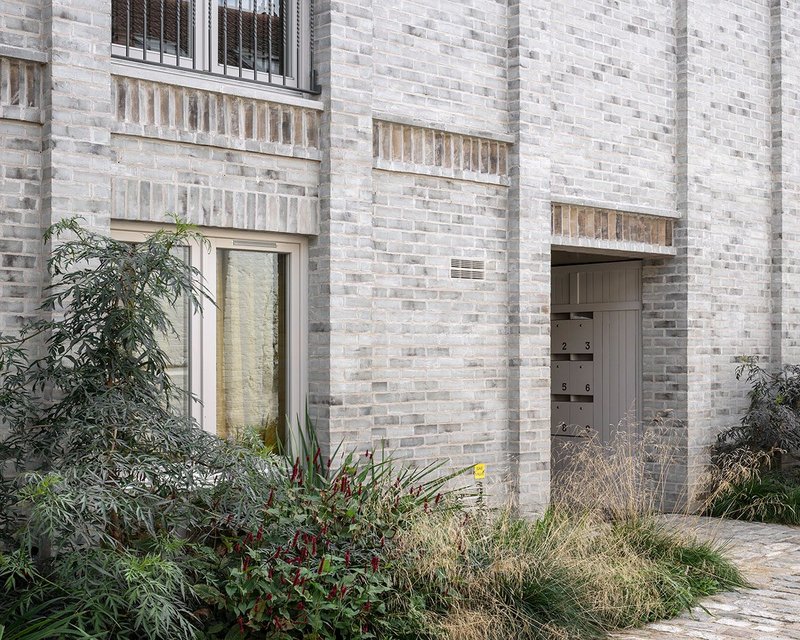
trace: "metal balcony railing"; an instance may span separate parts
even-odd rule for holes
[[[313,0],[112,0],[112,55],[116,57],[283,87],[311,93],[318,92],[313,74]]]

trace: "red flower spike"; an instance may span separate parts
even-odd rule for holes
[[[351,559],[351,555],[349,550],[347,550],[345,554],[345,564],[346,568],[349,568]]]
[[[238,624],[240,631],[241,634],[244,634],[245,629],[244,626],[244,622],[243,618],[240,614],[237,619]]]
[[[438,505],[440,502],[442,498],[442,495],[439,493],[437,493],[435,500],[435,505]]]
[[[323,571],[325,562],[325,557],[323,556],[320,560],[318,567],[317,574],[321,575]]]
[[[256,540],[260,542],[263,538],[263,526],[259,526],[256,536]]]
[[[376,555],[371,558],[371,567],[373,572],[377,572],[379,568],[379,559]]]

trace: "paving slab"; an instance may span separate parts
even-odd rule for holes
[[[613,640],[679,640],[683,638],[705,640],[800,640],[800,528],[769,524],[682,516],[664,516],[670,525],[695,532],[700,538],[723,543],[727,555],[741,569],[752,588],[723,593],[703,600],[700,605],[676,618],[651,624],[639,629],[628,630],[612,635]]]

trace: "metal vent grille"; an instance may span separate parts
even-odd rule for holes
[[[485,265],[484,261],[476,260],[471,260],[451,258],[451,278],[456,279],[483,280],[485,275]]]

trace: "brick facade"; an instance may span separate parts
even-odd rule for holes
[[[307,399],[310,412],[327,441],[392,448],[419,463],[448,457],[454,466],[488,463],[491,495],[533,513],[547,505],[550,473],[550,309],[552,252],[642,260],[642,417],[669,412],[673,418],[657,427],[679,454],[663,488],[671,504],[686,496],[701,471],[715,430],[736,420],[747,391],[732,376],[738,356],[756,354],[775,366],[800,359],[800,175],[799,62],[800,13],[787,0],[637,0],[620,4],[596,0],[422,1],[319,0],[314,4],[315,66],[322,93],[302,95],[234,80],[209,78],[111,59],[111,0],[6,0],[0,10],[0,330],[11,331],[36,312],[47,253],[39,239],[42,228],[65,216],[79,215],[93,228],[107,233],[113,220],[163,222],[176,213],[203,227],[269,232],[308,239]],[[467,261],[470,278],[459,278],[458,261]]]

